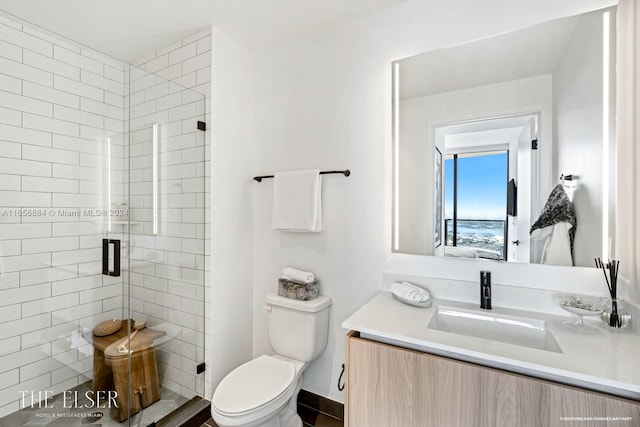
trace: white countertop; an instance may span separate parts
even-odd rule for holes
[[[427,309],[409,306],[394,299],[389,292],[381,292],[343,322],[342,326],[346,329],[358,331],[365,338],[492,367],[613,394],[640,401],[640,369],[638,365],[640,354],[640,336],[628,330],[611,328],[601,323],[599,318],[592,320],[585,317],[585,322],[599,330],[592,332],[579,332],[565,326],[561,323],[569,318],[542,313],[519,311],[524,315],[546,321],[548,329],[554,336],[563,353],[559,353],[441,331],[428,328],[429,323],[436,312],[438,304],[468,308],[469,304],[446,300],[435,300],[433,306]],[[494,311],[501,312],[500,307],[494,307]]]

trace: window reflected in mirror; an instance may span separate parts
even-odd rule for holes
[[[392,251],[402,253],[487,259],[511,262],[551,263],[543,254],[549,242],[531,239],[531,227],[539,218],[561,175],[579,177],[567,191],[577,218],[572,226],[570,264],[592,267],[594,257],[602,256],[611,244],[614,187],[609,188],[613,169],[611,153],[615,146],[615,85],[616,8],[612,7],[547,22],[535,26],[413,56],[392,63],[393,92],[393,156]]]

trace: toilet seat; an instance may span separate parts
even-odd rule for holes
[[[263,355],[244,364],[235,369],[222,380],[216,389],[212,399],[212,405],[218,414],[231,418],[242,417],[253,413],[257,416],[261,416],[260,411],[276,401],[284,403],[289,399],[296,386],[296,368],[292,362]]]

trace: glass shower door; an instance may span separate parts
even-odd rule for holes
[[[143,401],[146,393],[156,393],[138,376],[137,369],[148,369],[148,363],[131,354],[131,399],[141,400],[131,404],[132,409],[139,405],[144,410],[140,414],[142,426],[154,422],[192,398],[204,393],[204,319],[205,247],[208,231],[205,222],[206,185],[205,160],[205,95],[131,66],[129,90],[129,208],[130,256],[128,268],[129,285],[126,294],[129,317],[135,321],[146,321],[146,327],[138,332],[132,331],[132,343],[145,347],[143,333],[151,334],[159,388],[158,396],[149,397],[150,406]]]
[[[204,322],[206,254],[206,160],[205,133],[199,127],[205,116],[205,95],[86,48],[6,18],[1,25],[0,110],[0,426],[51,424],[149,425],[191,398],[204,393]],[[198,73],[198,80],[207,75],[206,67]]]
[[[14,106],[18,115],[24,114],[25,120],[0,125],[0,425],[15,425],[42,422],[44,417],[70,424],[99,422],[104,425],[149,425],[204,391],[204,309],[205,251],[207,231],[205,218],[206,156],[204,132],[197,127],[204,121],[205,96],[135,68],[123,72],[123,90],[121,94],[125,107],[120,119],[102,120],[100,129],[94,116],[78,114],[74,122],[58,121],[49,133],[29,128],[37,120],[48,120]],[[120,86],[110,84],[109,89],[116,92]]]
[[[127,225],[112,217],[111,202],[126,200],[124,148],[125,144],[123,120],[112,119],[107,125],[103,116],[78,114],[59,120],[45,117],[46,111],[33,111],[26,102],[11,105],[13,111],[23,117],[22,122],[0,123],[0,269],[0,425],[16,425],[42,423],[43,419],[56,419],[60,423],[93,422],[108,414],[115,403],[102,394],[98,397],[91,380],[103,383],[111,381],[102,351],[96,349],[94,327],[104,321],[117,325],[112,319],[123,319],[123,279],[116,261],[115,246],[127,247]],[[103,254],[105,242],[108,250],[105,268]],[[23,86],[29,87],[29,76],[24,76]],[[99,385],[97,389],[108,391],[110,387]],[[119,85],[112,85],[111,90],[118,92]],[[58,107],[63,113],[72,110]]]

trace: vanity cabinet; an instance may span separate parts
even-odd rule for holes
[[[572,426],[584,425],[595,426],[640,426],[640,402],[633,401],[469,363],[360,338],[359,333],[351,331],[347,336],[346,351],[346,427],[496,427],[515,426],[519,427]],[[562,417],[598,417],[602,420],[569,420]],[[631,418],[626,420],[606,420],[606,417]]]

